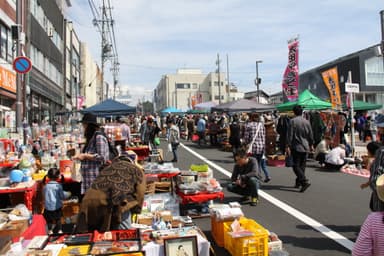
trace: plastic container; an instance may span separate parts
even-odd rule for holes
[[[243,256],[268,256],[268,231],[260,225],[255,221],[251,219],[244,218],[240,218],[239,222],[242,227],[247,230],[253,232],[253,236],[240,237],[236,238],[232,238],[230,233],[231,229],[230,227],[231,223],[224,223],[224,246],[232,255]]]
[[[215,214],[211,215],[211,230],[212,236],[217,245],[221,247],[224,247],[224,223],[228,223],[227,224],[229,227],[233,221],[234,220],[217,220],[215,216]]]

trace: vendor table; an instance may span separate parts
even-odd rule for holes
[[[39,214],[35,214],[32,218],[32,222],[30,226],[19,236],[21,237],[22,237],[26,240],[31,240],[33,237],[41,235],[47,235],[46,226],[46,222],[43,215]],[[18,238],[14,238],[13,241],[15,242],[19,241],[19,237]]]
[[[147,181],[154,178],[155,179],[160,180],[164,178],[169,179],[171,183],[171,191],[173,194],[174,188],[174,183],[173,181],[174,177],[175,177],[181,173],[180,171],[171,171],[173,172],[163,173],[147,173],[145,174]]]
[[[218,199],[223,200],[224,198],[224,194],[222,191],[209,193],[207,192],[200,192],[196,194],[185,194],[179,191],[177,191],[178,196],[182,199],[181,204],[186,205],[184,204],[197,203],[203,203],[211,200]]]
[[[151,242],[143,246],[143,250],[146,252],[146,256],[164,256],[164,246],[153,242]],[[201,256],[209,256],[210,254],[210,242],[201,236],[197,234],[198,246],[198,255]]]
[[[13,187],[0,187],[0,194],[11,194],[10,196],[15,193],[23,193],[24,204],[25,204],[27,208],[31,211],[33,210],[33,200],[37,193],[37,185],[36,181],[32,180],[31,181],[19,183],[17,186]]]
[[[149,155],[149,146],[142,146],[138,147],[126,147],[126,151],[130,150],[134,151],[137,155],[138,156],[138,160],[141,161],[148,157]]]

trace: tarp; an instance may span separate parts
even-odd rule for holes
[[[189,110],[185,113],[190,114],[201,114],[208,113],[211,111],[207,110],[192,109]]]
[[[249,111],[259,112],[270,111],[275,110],[275,106],[266,104],[257,103],[256,101],[244,99],[240,99],[238,100],[222,104],[216,106],[211,108],[211,111],[224,112],[251,112]]]
[[[213,106],[214,108],[217,104],[217,103],[213,101],[209,101],[207,102],[203,102],[195,105],[194,108],[194,109],[201,110],[205,110],[210,111]]]
[[[136,108],[114,100],[112,99],[108,99],[99,103],[87,108],[80,111],[83,114],[87,113],[91,113],[95,115],[100,117],[113,116],[126,115],[131,114],[136,112]]]
[[[331,109],[333,105],[329,102],[322,100],[313,94],[307,89],[300,94],[298,100],[296,101],[283,103],[275,107],[280,111],[290,111],[292,110],[294,106],[299,105],[303,107],[304,109],[309,110],[316,110]]]
[[[353,103],[353,107],[355,111],[359,111],[372,110],[380,109],[384,106],[383,105],[371,103],[366,102],[358,100],[354,100]],[[343,104],[343,109],[348,109],[347,105],[345,104]]]
[[[162,110],[161,113],[165,114],[168,113],[183,113],[183,111],[172,106],[171,106],[169,107],[168,107]]]

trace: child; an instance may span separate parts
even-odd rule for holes
[[[371,166],[374,160],[375,160],[375,156],[377,149],[379,149],[381,146],[381,144],[377,142],[371,142],[369,143],[368,143],[366,147],[367,147],[368,155],[368,161],[366,169],[370,171]],[[369,178],[368,181],[360,185],[360,188],[363,189],[369,186]]]
[[[57,226],[58,233],[62,233],[62,229],[61,218],[63,216],[62,209],[63,204],[63,200],[71,196],[71,192],[64,192],[62,185],[58,181],[61,175],[59,168],[50,168],[47,175],[49,180],[43,189],[44,203],[45,207],[44,212],[44,216],[48,226],[48,233],[51,234],[53,233],[53,229]]]

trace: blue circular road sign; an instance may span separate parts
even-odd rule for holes
[[[13,68],[17,73],[21,73],[23,74],[28,72],[31,70],[32,66],[31,60],[29,58],[22,56],[18,56],[20,57],[16,57],[13,62]]]

